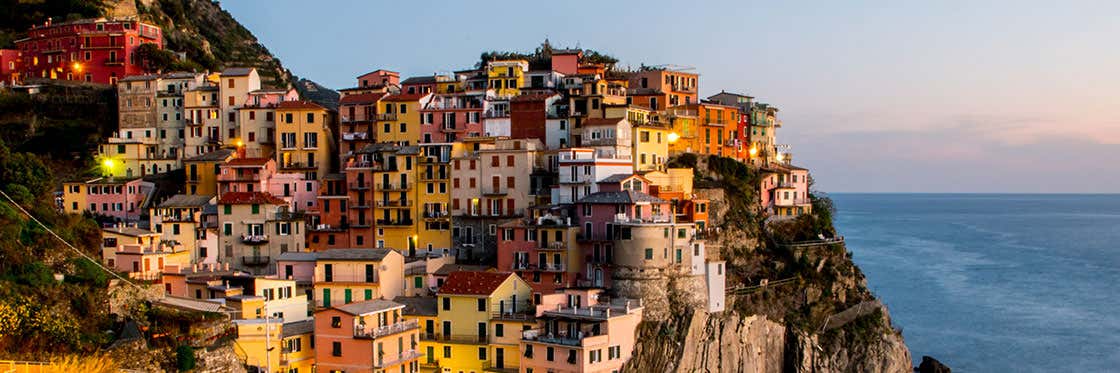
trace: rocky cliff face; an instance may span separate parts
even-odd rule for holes
[[[799,229],[831,228],[830,210],[794,221],[766,223],[762,220],[753,186],[757,184],[757,175],[743,167],[721,162],[714,165],[703,159],[689,165],[697,170],[697,187],[693,192],[710,200],[710,225],[716,229],[707,239],[708,254],[727,261],[728,311],[712,314],[697,310],[686,297],[672,295],[688,293],[687,285],[668,281],[660,292],[666,293],[668,316],[648,319],[639,329],[638,344],[626,371],[724,372],[911,372],[913,368],[910,353],[899,331],[891,327],[889,313],[866,287],[866,280],[854,264],[842,242],[832,241],[792,245],[779,237]]]

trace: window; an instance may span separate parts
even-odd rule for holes
[[[646,248],[645,251],[645,259],[648,260],[652,260],[653,258],[653,249],[651,248]]]
[[[495,330],[494,335],[497,337],[503,337],[504,335],[504,324],[498,323],[495,326]]]
[[[309,123],[314,123],[314,113],[307,113],[306,116],[306,122]]]
[[[449,346],[444,346],[443,349],[443,357],[446,358],[451,358],[451,347]]]
[[[332,356],[341,357],[342,355],[342,347],[341,342],[335,341],[336,342],[332,342]]]
[[[332,316],[331,319],[331,327],[334,328],[341,328],[341,317],[337,316]]]
[[[485,299],[477,299],[477,311],[486,311],[486,308]]]
[[[446,311],[452,310],[451,309],[450,298],[445,297],[443,298],[442,299],[442,309]]]
[[[554,361],[554,348],[552,347],[547,347],[546,352],[546,360],[549,361]]]
[[[479,359],[483,361],[487,360],[487,347],[479,347],[478,351],[478,355]]]

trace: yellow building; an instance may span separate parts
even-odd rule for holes
[[[683,153],[693,152],[697,152],[702,141],[701,132],[699,128],[697,110],[685,108],[684,106],[667,109],[661,119],[668,123],[672,132],[668,135],[669,145],[669,155],[671,156]]]
[[[178,242],[192,252],[191,258],[192,263],[216,263],[218,256],[218,238],[216,232],[207,227],[202,215],[204,209],[209,205],[213,205],[216,201],[213,196],[205,195],[192,195],[180,194],[171,197],[149,210],[151,225],[155,232],[160,234],[163,240]]]
[[[440,343],[435,340],[439,325],[437,307],[437,298],[430,296],[409,296],[393,298],[393,302],[401,304],[405,306],[401,311],[403,318],[409,321],[415,321],[419,328],[419,336],[420,342],[416,350],[423,354],[419,366],[421,372],[434,372],[437,368],[437,350],[442,351]]]
[[[492,369],[514,369],[518,367],[520,334],[525,325],[532,325],[532,316],[535,311],[531,304],[531,289],[528,283],[511,273],[458,271],[450,274],[438,293],[436,324],[439,330],[434,335],[422,334],[421,347],[426,353],[429,349],[435,354],[434,358],[425,358],[424,363],[429,366],[435,365],[444,371],[482,371]],[[421,325],[421,330],[427,333],[426,325]]]
[[[112,137],[105,143],[99,145],[99,152],[97,158],[100,164],[103,175],[117,177],[137,177],[166,172],[179,168],[181,164],[177,156],[160,155],[158,151],[159,141],[153,138],[133,139]]]
[[[419,246],[419,229],[415,219],[418,217],[419,203],[417,181],[420,168],[418,162],[420,146],[401,146],[389,143],[378,143],[367,146],[358,152],[359,161],[370,174],[369,178],[372,182],[373,215],[376,231],[376,247],[393,249],[406,253],[413,253]]]
[[[451,201],[450,164],[453,144],[423,144],[421,148],[421,154],[419,161],[418,177],[420,184],[417,192],[418,196],[418,210],[423,222],[418,225],[418,248],[429,252],[452,248],[450,225],[450,216],[449,209]]]
[[[391,249],[362,248],[364,249],[330,249],[319,252],[317,256],[313,283],[314,289],[312,294],[317,297],[315,306],[327,308],[360,301],[381,299],[390,300],[404,294],[404,257]]]
[[[262,318],[256,319],[234,320],[237,331],[237,339],[235,345],[235,351],[247,365],[256,367],[262,371],[270,367],[272,372],[311,372],[315,361],[315,353],[312,344],[314,320],[310,319],[288,322],[277,319],[266,320]],[[269,329],[266,334],[266,324]]]
[[[185,192],[189,195],[217,195],[217,171],[219,166],[225,163],[234,157],[234,149],[223,148],[197,156],[189,158],[183,160],[185,175]]]
[[[520,95],[520,88],[524,85],[525,73],[528,72],[529,66],[528,62],[524,60],[497,60],[488,62],[486,67],[486,71],[489,87],[498,97],[510,97]]]
[[[286,101],[278,104],[276,111],[276,131],[279,135],[279,142],[276,157],[279,173],[303,173],[306,180],[316,180],[330,173],[332,169],[332,162],[337,159],[333,150],[335,145],[334,139],[335,113],[310,101]]]
[[[375,138],[380,142],[386,142],[404,145],[414,145],[419,144],[422,137],[420,125],[420,109],[427,105],[432,96],[430,93],[418,93],[414,94],[395,94],[383,97],[380,102],[381,110],[377,121]]]

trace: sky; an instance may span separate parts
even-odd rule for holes
[[[672,64],[696,68],[702,98],[723,90],[746,94],[778,107],[783,126],[777,133],[779,142],[792,145],[794,164],[810,168],[818,189],[828,192],[1120,193],[1120,72],[1120,21],[1120,2],[950,1],[809,2],[793,1],[530,1],[485,3],[458,1],[272,1],[226,0],[221,3],[294,73],[335,89],[356,86],[355,76],[382,67],[400,72],[404,78],[472,67],[481,52],[489,50],[531,51],[547,37],[555,47],[581,47],[611,54],[624,66]]]

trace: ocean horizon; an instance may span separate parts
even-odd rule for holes
[[[1120,194],[944,193],[831,193],[837,210],[836,224],[857,264],[868,278],[868,285],[888,306],[895,325],[902,329],[916,365],[924,354],[935,357],[958,372],[1012,371],[1023,372],[1063,371],[1096,372],[1114,371],[1120,364],[1120,303],[1112,286],[1120,281]]]

